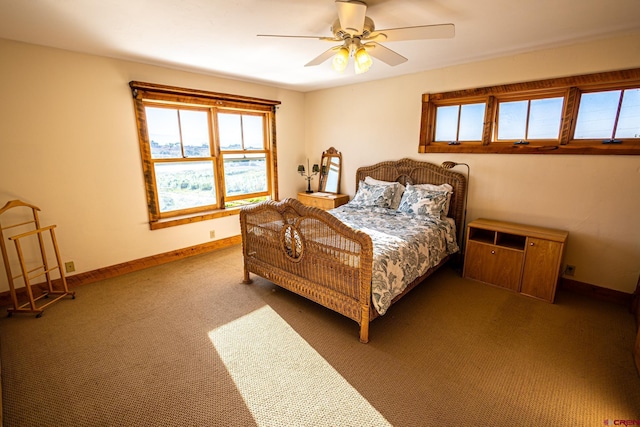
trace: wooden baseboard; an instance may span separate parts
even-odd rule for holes
[[[577,281],[572,279],[562,278],[560,282],[560,287],[567,290],[592,297],[598,299],[615,303],[631,308],[633,295],[625,292],[604,288],[586,283]]]
[[[86,272],[66,277],[67,283],[69,287],[83,285],[118,276],[124,274],[163,264],[184,258],[210,252],[232,246],[236,245],[241,243],[241,235],[231,237],[155,255]],[[5,292],[0,293],[0,306],[11,306],[12,304],[9,290]],[[47,288],[46,283],[39,283],[31,286],[34,297],[41,295]],[[26,288],[24,287],[15,290],[19,300],[26,297]]]
[[[637,370],[637,371],[640,376],[640,330],[639,330],[637,335],[635,344],[633,352],[635,363]]]

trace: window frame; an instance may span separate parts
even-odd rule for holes
[[[581,94],[600,91],[640,88],[640,68],[512,84],[422,95],[422,110],[418,153],[478,153],[501,154],[597,154],[640,155],[640,138],[622,138],[618,144],[603,143],[603,139],[573,139]],[[558,140],[532,140],[525,144],[516,144],[512,141],[497,141],[498,104],[506,100],[530,100],[564,96],[563,109]],[[469,104],[486,101],[485,119],[482,142],[457,141],[448,143],[435,141],[436,109],[440,106]]]
[[[223,153],[230,151],[220,149],[217,121],[217,112],[229,112],[235,114],[259,115],[264,117],[263,126],[265,145],[261,150],[233,150],[234,154],[254,153],[258,151],[265,154],[267,166],[267,187],[266,196],[274,200],[278,200],[275,112],[278,101],[234,95],[141,82],[131,81],[129,85],[132,91],[147,202],[150,229],[154,230],[168,227],[238,214],[241,207],[224,207],[227,201],[247,199],[253,195],[225,197]],[[152,159],[145,112],[145,106],[172,107],[178,109],[208,110],[211,157],[198,157],[177,159],[174,161],[214,161],[214,176],[217,193],[217,200],[215,206],[189,208],[180,211],[160,212],[157,198],[154,165],[157,161],[163,162],[163,159]]]

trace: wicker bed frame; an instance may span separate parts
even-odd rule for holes
[[[244,283],[251,283],[250,273],[256,274],[356,321],[360,326],[360,342],[368,342],[369,322],[379,315],[371,303],[371,288],[373,249],[371,238],[365,233],[352,229],[330,214],[317,208],[305,206],[295,199],[286,199],[280,202],[269,201],[241,209],[240,216],[244,264]],[[434,164],[407,159],[395,161],[385,161],[371,166],[359,168],[356,173],[356,186],[368,176],[379,180],[418,184],[426,183],[439,184],[448,183],[454,187],[449,214],[456,222],[459,245],[463,234],[464,201],[467,184],[464,175],[440,167]],[[446,262],[448,257],[438,265],[410,284],[404,292],[392,301],[395,302]]]

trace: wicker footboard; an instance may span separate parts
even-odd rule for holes
[[[356,321],[360,326],[360,341],[367,343],[370,317],[373,246],[370,236],[347,226],[328,213],[317,208],[305,206],[295,199],[286,199],[280,202],[269,201],[242,209],[240,215],[244,264],[244,283],[251,283],[250,273],[256,274]]]

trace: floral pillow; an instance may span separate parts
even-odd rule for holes
[[[403,195],[398,211],[438,218],[442,218],[446,215],[445,208],[447,204],[448,194],[445,192],[434,191],[416,187],[408,183]]]
[[[370,207],[368,206],[390,208],[393,202],[394,190],[393,186],[383,185],[370,185],[363,181],[360,181],[358,190],[355,196],[349,203],[351,206],[364,207]]]
[[[393,199],[390,208],[396,210],[399,206],[405,187],[398,182],[393,182],[378,180],[371,177],[367,176],[364,181],[366,183],[372,185],[384,185],[393,187],[394,194],[393,195]]]
[[[453,187],[449,184],[445,183],[440,185],[430,184],[416,184],[415,187],[421,189],[437,192],[446,193],[447,195],[447,199],[446,204],[444,210],[444,216],[448,215],[449,211],[450,203],[453,192]]]

